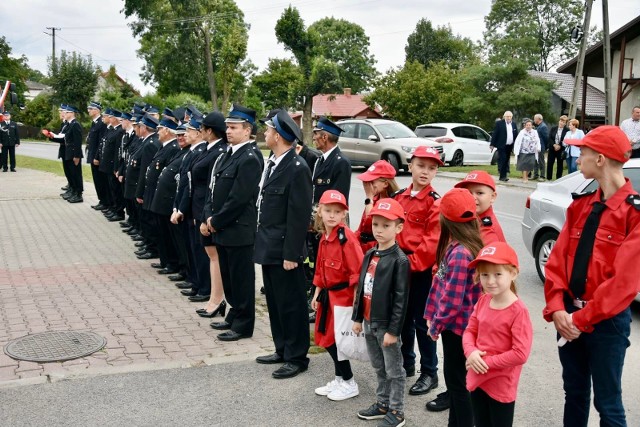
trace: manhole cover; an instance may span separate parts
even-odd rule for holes
[[[59,332],[46,332],[38,333],[19,338],[8,343],[4,348],[4,352],[13,359],[37,362],[45,362],[64,361],[79,358],[93,353],[103,348],[106,343],[106,339],[92,332],[61,331]]]

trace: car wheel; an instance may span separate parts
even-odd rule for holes
[[[537,271],[540,278],[544,283],[545,280],[545,274],[544,270],[545,266],[548,261],[550,253],[555,245],[558,235],[557,231],[547,231],[541,236],[536,245],[534,253],[535,260],[536,266]]]
[[[400,170],[400,161],[397,155],[392,153],[388,153],[390,154],[387,154],[386,159],[394,168],[397,174]]]
[[[463,162],[464,158],[463,152],[460,150],[456,150],[453,155],[451,160],[450,163],[451,166],[463,166]]]
[[[495,150],[492,157],[491,161],[491,165],[497,165],[498,159],[498,154],[497,150]]]

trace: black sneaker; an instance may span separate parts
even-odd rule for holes
[[[400,427],[405,425],[405,421],[404,414],[401,412],[396,410],[388,411],[382,422],[378,424],[378,427]]]
[[[443,411],[449,409],[450,405],[449,393],[446,390],[445,392],[439,393],[436,398],[426,403],[426,410],[433,412],[438,412]]]
[[[368,420],[381,419],[385,418],[388,411],[388,407],[376,402],[366,409],[357,412],[357,416],[361,419]]]

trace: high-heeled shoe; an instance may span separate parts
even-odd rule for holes
[[[223,299],[216,309],[208,313],[205,309],[201,309],[195,311],[201,317],[208,318],[212,318],[218,315],[219,313],[223,318],[226,314],[226,303]]]

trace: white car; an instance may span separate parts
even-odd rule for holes
[[[417,136],[430,139],[443,145],[445,156],[445,162],[453,166],[487,164],[496,164],[497,158],[497,151],[490,148],[490,135],[481,128],[470,124],[454,123],[433,123],[416,126],[415,132]]]
[[[592,179],[586,179],[579,171],[565,176],[554,182],[538,183],[535,191],[527,198],[524,215],[521,225],[523,239],[525,246],[534,258],[537,271],[540,278],[544,283],[545,277],[544,268],[561,230],[566,220],[566,210],[573,200],[570,193],[581,193],[593,191],[598,187],[598,182]],[[623,170],[625,176],[630,179],[635,190],[640,190],[640,159],[631,159],[625,163]],[[640,293],[635,300],[640,302]]]

